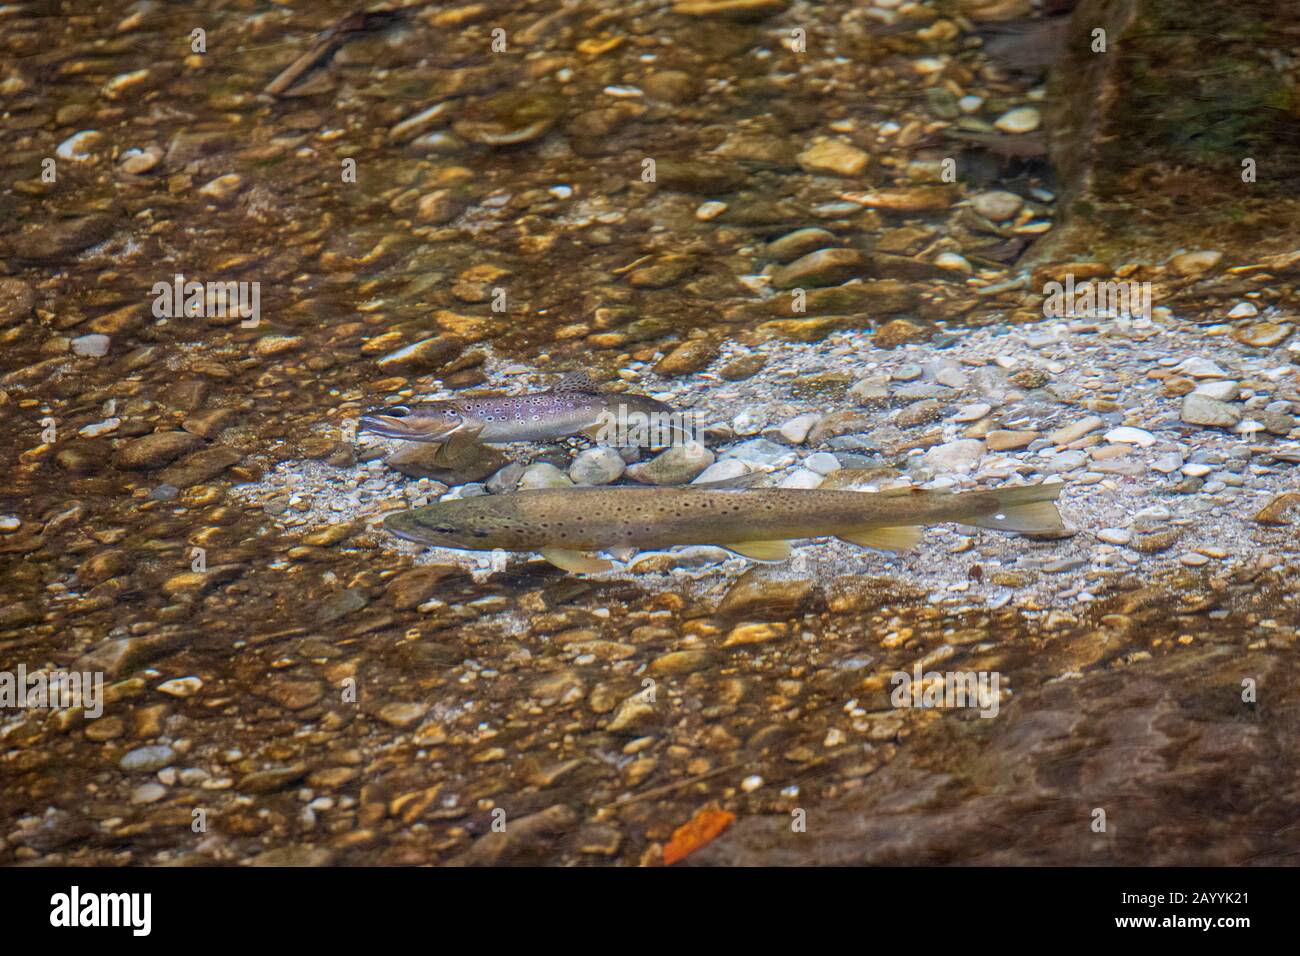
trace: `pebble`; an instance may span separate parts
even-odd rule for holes
[[[179,698],[187,698],[195,695],[204,687],[201,679],[197,677],[185,677],[168,680],[157,686],[156,690],[164,694]]]
[[[821,476],[828,475],[842,467],[840,462],[835,455],[825,452],[818,452],[804,459],[803,466]]]
[[[1229,380],[1211,382],[1197,386],[1191,393],[1221,402],[1230,402],[1236,400],[1240,395],[1240,386],[1237,382]]]
[[[780,481],[778,488],[812,489],[819,487],[824,481],[823,475],[805,468],[801,468],[792,472]]]
[[[822,416],[816,413],[807,413],[789,420],[780,426],[779,433],[782,438],[792,444],[798,445],[803,444],[812,428],[821,420]]]
[[[991,405],[984,403],[975,403],[963,406],[951,417],[953,421],[962,423],[978,421],[988,415],[991,410]]]
[[[693,441],[671,447],[647,462],[634,464],[628,468],[628,473],[635,481],[657,485],[677,485],[687,483],[704,471],[715,459],[714,453],[698,442]]]
[[[156,772],[169,764],[173,761],[175,754],[171,746],[161,745],[153,745],[138,748],[128,752],[119,760],[119,766],[124,770],[129,772],[148,773]]]
[[[151,782],[140,785],[132,791],[131,802],[138,805],[155,803],[164,798],[168,792],[165,786],[155,782]]]
[[[1032,132],[1038,129],[1041,124],[1041,115],[1038,109],[1031,107],[1020,107],[1007,112],[994,121],[994,127],[1003,132],[1013,134],[1022,134]]]
[[[1129,426],[1122,426],[1106,433],[1105,440],[1110,442],[1135,445],[1145,448],[1155,444],[1156,440],[1155,436],[1145,430]]]
[[[987,191],[978,194],[971,199],[971,204],[977,213],[993,222],[1002,222],[1012,218],[1023,207],[1023,198],[1013,193],[1005,191]]]
[[[572,487],[574,481],[556,466],[547,462],[539,462],[528,466],[524,471],[517,486],[521,490],[533,489],[562,488]]]
[[[71,348],[74,354],[85,357],[103,357],[108,353],[111,342],[110,336],[99,334],[89,334],[71,339]]]
[[[1098,539],[1109,544],[1117,545],[1121,546],[1129,544],[1133,538],[1133,532],[1127,529],[1117,528],[1105,528],[1097,532]]]
[[[814,144],[798,155],[798,162],[805,171],[812,173],[829,173],[840,176],[850,177],[860,175],[867,167],[870,157],[865,151],[836,139],[824,139]]]
[[[1229,428],[1238,424],[1242,418],[1241,411],[1229,404],[1193,392],[1183,397],[1180,415],[1183,422],[1200,426]]]
[[[721,481],[726,481],[741,477],[750,473],[749,467],[740,458],[728,458],[715,462],[699,474],[691,483],[698,484]]]
[[[936,474],[968,473],[972,471],[984,454],[984,443],[975,439],[962,439],[934,446],[922,456],[922,464]]]
[[[626,464],[621,455],[613,448],[604,447],[592,449],[587,449],[579,453],[571,464],[569,470],[569,476],[576,485],[606,485],[616,480],[625,472]]]
[[[1219,264],[1223,257],[1223,253],[1216,250],[1200,250],[1177,254],[1168,261],[1169,268],[1180,276],[1187,277],[1196,276],[1213,268]]]
[[[1090,416],[1051,432],[1047,437],[1048,441],[1055,445],[1067,445],[1103,427],[1105,423],[1100,417]]]

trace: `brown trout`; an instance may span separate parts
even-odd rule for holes
[[[473,397],[386,407],[361,417],[357,431],[417,442],[446,442],[453,437],[489,444],[551,440],[581,434],[594,438],[601,429],[616,429],[620,423],[641,419],[674,424],[681,419],[669,405],[644,395],[600,392],[583,373],[570,373],[552,390],[534,394]],[[668,430],[676,434],[683,430],[675,426]],[[636,442],[610,441],[613,445]]]
[[[875,493],[856,491],[694,486],[664,487],[542,489],[446,501],[387,516],[384,526],[399,537],[427,545],[473,550],[536,551],[552,563],[568,571],[591,572],[609,569],[612,563],[583,553],[618,548],[661,548],[674,545],[714,544],[758,560],[779,561],[789,556],[791,539],[833,536],[858,545],[898,551],[917,543],[924,525],[950,522],[1019,533],[1056,532],[1064,529],[1055,501],[1064,485],[1052,483],[960,492],[908,488]]]

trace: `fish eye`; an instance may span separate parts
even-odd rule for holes
[[[404,418],[408,416],[411,410],[408,406],[401,405],[397,405],[388,408],[383,412],[387,417],[398,418]]]

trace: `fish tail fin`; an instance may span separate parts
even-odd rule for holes
[[[969,495],[977,509],[974,513],[955,519],[960,523],[981,528],[1022,533],[1053,533],[1067,530],[1055,503],[1064,487],[1063,481],[1006,488],[988,492],[974,492]]]

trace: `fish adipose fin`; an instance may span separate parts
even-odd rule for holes
[[[573,573],[596,573],[608,570],[614,566],[613,562],[588,555],[578,551],[556,548],[543,548],[540,552],[544,559],[563,570]]]
[[[895,552],[907,550],[919,544],[924,530],[918,526],[873,527],[867,530],[836,535],[842,540],[860,546]]]
[[[759,540],[721,545],[722,547],[755,560],[769,562],[780,562],[788,559],[792,548],[787,540],[771,540],[765,541]]]
[[[960,519],[961,523],[982,528],[1021,533],[1052,533],[1066,530],[1055,502],[1064,486],[1063,482],[1042,484],[1002,489],[996,492],[999,509],[992,513]]]

